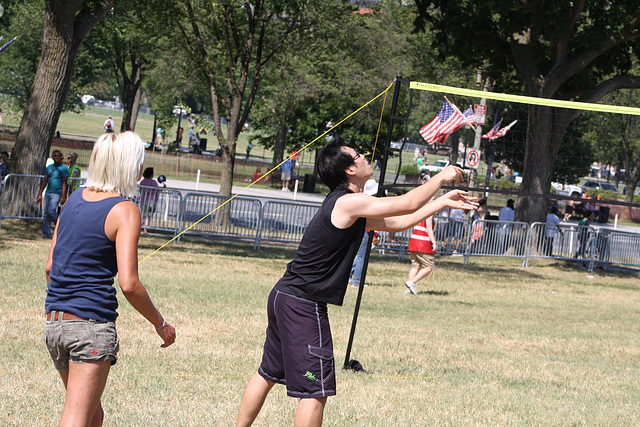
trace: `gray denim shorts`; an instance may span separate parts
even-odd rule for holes
[[[44,338],[56,369],[61,372],[69,372],[69,362],[78,363],[85,363],[110,361],[113,366],[116,362],[119,349],[119,343],[115,326],[115,322],[99,322],[92,319],[86,320],[46,320]]]

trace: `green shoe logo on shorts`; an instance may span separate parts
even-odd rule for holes
[[[318,381],[314,374],[309,371],[307,371],[303,376],[309,380],[313,382]]]

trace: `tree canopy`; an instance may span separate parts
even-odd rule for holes
[[[637,54],[640,35],[640,2],[596,2],[584,0],[569,2],[545,2],[514,0],[415,0],[420,16],[415,20],[416,29],[422,29],[429,23],[437,34],[433,44],[440,55],[453,55],[466,64],[482,66],[495,78],[497,91],[525,94],[531,96],[589,102],[595,102],[616,89],[640,87],[640,78],[630,73],[633,61]],[[548,194],[553,173],[553,166],[569,124],[580,115],[580,111],[530,105],[524,157],[523,184],[522,189],[525,194]],[[524,196],[519,200],[518,219],[527,221],[542,220],[546,211],[544,198]]]

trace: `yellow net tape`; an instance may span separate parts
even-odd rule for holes
[[[433,92],[439,92],[459,95],[478,98],[483,98],[510,102],[546,106],[581,110],[610,113],[617,113],[633,115],[640,115],[640,108],[578,102],[526,96],[507,94],[460,88],[442,85],[412,81],[410,84],[410,89],[423,90]]]

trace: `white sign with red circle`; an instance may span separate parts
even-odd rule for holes
[[[473,169],[477,169],[480,159],[480,155],[479,151],[475,149],[469,148],[466,152],[466,166],[469,168]]]

